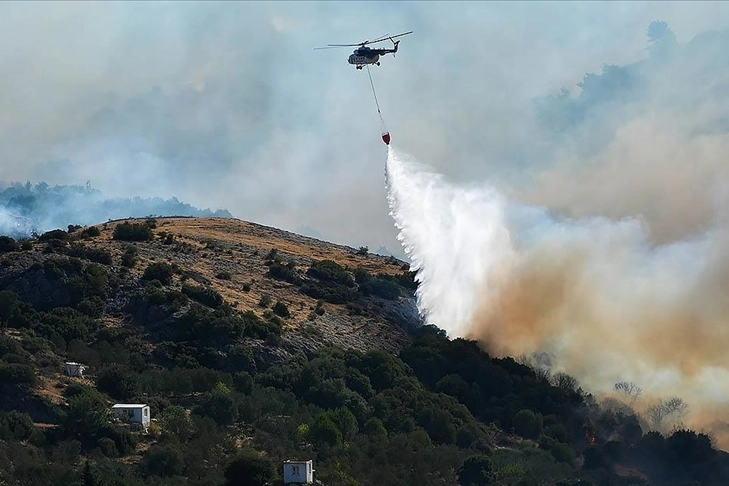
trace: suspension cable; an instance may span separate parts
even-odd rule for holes
[[[366,65],[367,70],[372,90],[376,105],[378,114],[380,118],[382,125],[383,132],[386,132],[386,126],[381,112],[374,85],[369,67],[369,65]]]

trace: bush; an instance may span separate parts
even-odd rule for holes
[[[34,424],[31,418],[28,414],[15,411],[11,411],[6,413],[0,413],[0,440],[10,441],[8,440],[20,441],[25,440],[30,437],[34,429]]]
[[[90,226],[82,231],[81,233],[82,237],[87,238],[96,237],[100,235],[101,231],[95,226]]]
[[[8,364],[4,364],[0,363],[0,385],[24,385],[33,386],[38,382],[34,370],[30,365],[14,363]]]
[[[276,262],[270,264],[267,276],[279,280],[285,281],[291,283],[295,285],[300,285],[303,281],[292,266],[285,266]]]
[[[460,485],[465,486],[475,486],[492,484],[493,472],[493,465],[490,459],[485,456],[474,456],[465,460],[458,472],[458,480]]]
[[[354,300],[356,296],[353,290],[343,285],[329,286],[323,286],[314,282],[303,284],[300,290],[304,294],[310,297],[328,302],[334,304],[345,304]]]
[[[132,245],[128,245],[125,250],[121,258],[121,265],[128,268],[132,268],[136,263],[138,253],[138,249]]]
[[[389,300],[397,300],[400,295],[400,286],[393,281],[380,278],[371,278],[371,279],[361,284],[359,290],[366,296],[374,294],[376,296]]]
[[[203,304],[213,308],[217,308],[223,305],[224,301],[223,297],[218,292],[211,288],[195,286],[187,284],[183,284],[182,289],[183,294]]]
[[[39,236],[38,240],[43,242],[47,242],[53,240],[59,240],[66,241],[68,237],[68,233],[60,229],[57,229],[46,232]]]
[[[168,285],[172,282],[172,278],[174,273],[173,268],[169,264],[162,262],[155,262],[147,266],[141,280],[148,280],[146,281],[157,280],[164,285]]]
[[[80,258],[102,264],[109,265],[112,263],[112,258],[111,253],[106,250],[91,248],[78,244],[74,244],[67,250],[66,254],[73,257]]]
[[[96,384],[99,390],[109,394],[113,398],[119,400],[125,400],[133,397],[140,391],[140,384],[138,375],[127,368],[116,363],[112,363],[101,368],[97,373]]]
[[[273,307],[272,309],[275,314],[281,317],[289,317],[290,313],[285,303],[278,301]]]
[[[141,464],[142,468],[148,473],[153,476],[170,477],[180,475],[184,469],[184,460],[181,451],[176,447],[172,445],[155,445],[148,450],[142,459]]]
[[[153,239],[153,234],[152,229],[148,223],[136,223],[124,222],[116,226],[114,230],[113,237],[114,240],[127,241],[149,241]]]
[[[272,300],[270,296],[268,295],[262,295],[262,296],[259,301],[259,306],[264,307],[268,307],[271,303]]]
[[[260,455],[253,451],[248,451],[238,455],[229,462],[225,469],[224,473],[226,486],[240,485],[261,486],[272,483],[276,475],[275,469],[271,460]]]
[[[353,287],[355,283],[352,277],[342,266],[331,260],[323,260],[319,261],[313,262],[307,272],[307,274],[320,280],[327,282],[335,283],[349,287]]]
[[[19,249],[19,245],[14,239],[8,236],[0,236],[0,253],[6,253],[16,251]]]

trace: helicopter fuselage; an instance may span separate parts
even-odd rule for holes
[[[354,65],[360,70],[364,65],[373,64],[379,65],[379,58],[384,54],[397,52],[397,48],[391,49],[373,49],[365,47],[360,47],[351,54],[348,59],[348,63]]]

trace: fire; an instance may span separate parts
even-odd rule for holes
[[[597,445],[597,441],[594,430],[590,425],[586,424],[583,429],[584,429],[585,436],[588,442],[591,446]]]

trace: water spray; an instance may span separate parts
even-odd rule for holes
[[[416,272],[418,308],[426,323],[437,325],[451,336],[477,340],[491,355],[499,357],[549,353],[553,373],[563,371],[575,377],[585,389],[597,394],[611,393],[616,382],[635,382],[644,389],[644,404],[679,395],[690,405],[685,425],[714,432],[721,447],[729,449],[729,436],[720,437],[717,423],[726,423],[723,411],[729,403],[729,334],[725,324],[729,309],[724,289],[729,277],[729,228],[715,228],[688,240],[657,246],[651,244],[644,226],[638,219],[611,220],[607,218],[557,219],[544,209],[510,202],[491,185],[459,186],[390,146],[386,166],[387,198],[402,248],[412,261],[411,270]]]

